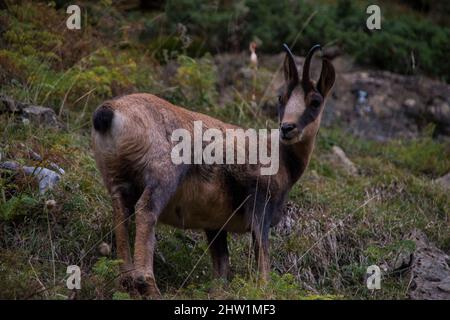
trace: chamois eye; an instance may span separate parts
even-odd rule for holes
[[[321,100],[317,99],[313,99],[312,101],[311,99],[310,106],[314,108],[319,108],[321,104]]]
[[[280,94],[278,97],[278,101],[281,105],[282,101],[282,97]]]

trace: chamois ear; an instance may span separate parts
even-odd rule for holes
[[[320,77],[317,86],[318,91],[319,91],[324,98],[326,97],[333,85],[335,81],[335,71],[334,67],[330,61],[328,59],[324,58],[322,62],[322,68]]]
[[[284,77],[289,90],[292,90],[299,82],[299,78],[297,68],[295,64],[294,58],[292,53],[289,48],[286,44],[283,44],[283,47],[286,52],[286,56],[284,62]]]

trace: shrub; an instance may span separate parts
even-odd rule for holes
[[[235,39],[239,30],[237,24],[247,9],[245,5],[245,1],[229,1],[225,2],[213,1],[191,0],[179,0],[181,1],[168,0],[166,4],[165,11],[168,21],[169,28],[171,32],[175,32],[177,27],[178,23],[185,25],[188,33],[196,35],[207,41],[209,49],[227,48],[232,44],[229,42]]]
[[[175,80],[182,94],[184,100],[183,103],[197,110],[202,107],[214,106],[217,96],[217,92],[215,87],[217,79],[216,72],[216,68],[210,55],[206,55],[202,58],[196,60],[183,55],[178,57],[178,62],[180,65],[176,73]]]

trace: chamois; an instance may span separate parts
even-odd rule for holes
[[[194,121],[202,121],[205,127],[222,130],[240,128],[211,117],[176,106],[151,94],[132,94],[112,99],[101,104],[93,114],[92,139],[95,159],[106,187],[112,198],[114,228],[118,258],[122,260],[122,284],[132,290],[137,289],[142,295],[159,296],[153,270],[156,224],[160,222],[180,228],[200,229],[205,231],[213,264],[214,277],[227,277],[229,272],[229,254],[227,246],[227,232],[252,233],[254,251],[260,277],[266,279],[270,270],[268,234],[271,227],[278,223],[289,191],[304,172],[309,162],[319,128],[325,100],[335,81],[335,72],[332,63],[323,57],[321,74],[317,83],[310,79],[310,67],[312,56],[320,49],[319,45],[312,47],[305,59],[301,80],[289,47],[284,45],[286,53],[284,64],[285,87],[279,98],[279,171],[273,175],[260,175],[259,164],[207,164],[173,164],[170,156],[173,145],[171,134],[175,129],[183,128],[192,133]],[[134,213],[136,231],[133,258],[130,249],[128,229],[128,220]]]

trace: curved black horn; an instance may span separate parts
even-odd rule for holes
[[[293,55],[290,49],[286,43],[284,43],[283,46],[283,48],[289,56],[293,59],[294,59]]]
[[[296,86],[299,80],[298,72],[295,63],[294,57],[291,51],[287,45],[288,44],[283,44],[283,48],[286,52],[286,56],[284,68],[285,70],[285,79],[291,89]]]
[[[321,50],[321,48],[320,44],[317,44],[312,47],[309,51],[305,59],[303,68],[302,77],[302,85],[305,92],[305,93],[310,91],[313,87],[312,81],[310,79],[310,67],[312,58],[314,54],[317,50]]]

